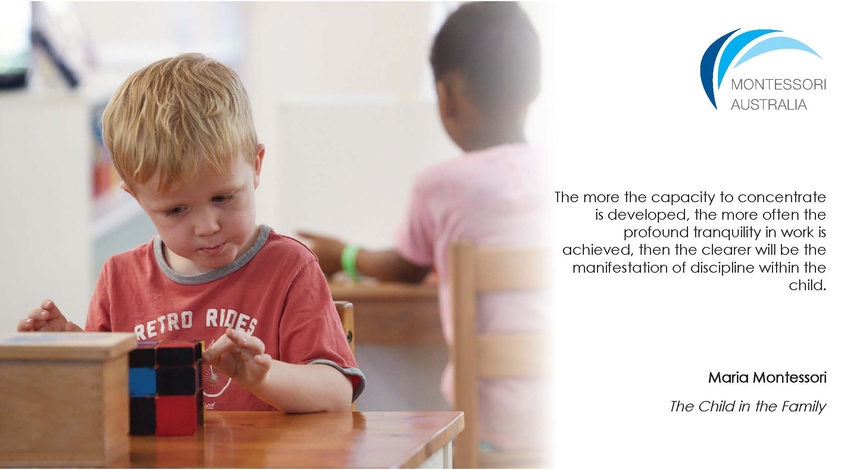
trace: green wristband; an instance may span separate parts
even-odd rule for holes
[[[357,271],[356,262],[357,255],[360,249],[357,245],[352,244],[348,244],[343,249],[340,260],[342,269],[344,270],[351,279],[355,281],[359,279],[359,272]]]

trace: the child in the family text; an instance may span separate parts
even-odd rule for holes
[[[138,340],[203,340],[206,344],[202,375],[207,410],[280,410],[288,412],[346,411],[365,387],[365,380],[348,346],[325,277],[314,254],[301,243],[255,222],[255,190],[258,186],[266,148],[257,139],[248,95],[236,73],[224,64],[200,54],[185,54],[155,62],[131,75],[113,95],[103,115],[103,140],[122,181],[120,186],[137,200],[159,233],[150,242],[110,258],[101,269],[87,315],[85,331],[135,332]],[[18,331],[80,331],[49,298],[17,324]]]

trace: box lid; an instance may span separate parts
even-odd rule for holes
[[[106,360],[123,355],[136,348],[137,341],[134,333],[94,332],[28,332],[14,334],[0,339],[0,359],[33,360]]]

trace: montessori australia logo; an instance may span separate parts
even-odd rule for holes
[[[808,110],[805,100],[806,92],[826,90],[826,79],[794,76],[783,76],[788,67],[798,68],[803,67],[797,57],[783,56],[784,62],[783,72],[775,76],[760,75],[752,77],[731,78],[730,67],[734,69],[752,59],[771,52],[783,50],[800,51],[820,59],[820,55],[807,45],[796,39],[778,34],[783,31],[771,29],[760,29],[747,31],[737,34],[741,29],[736,29],[718,38],[705,50],[700,65],[700,76],[704,91],[714,108],[718,108],[717,96],[726,77],[730,77],[728,88],[733,99],[728,109],[733,110]]]

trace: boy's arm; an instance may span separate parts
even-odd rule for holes
[[[425,279],[431,270],[431,266],[421,266],[413,264],[401,257],[397,251],[393,249],[378,251],[360,249],[356,258],[356,267],[361,274],[383,281],[414,283],[418,283]],[[325,274],[331,275],[341,270],[341,257],[345,244],[340,240],[299,231],[298,236],[305,238],[318,258],[320,266]]]
[[[329,366],[318,364],[297,365],[274,360],[265,352],[265,346],[261,340],[242,331],[228,328],[225,334],[205,351],[203,357],[205,363],[211,365],[232,378],[243,388],[279,410],[291,413],[300,413],[324,411],[346,411],[350,409],[352,394],[352,384],[344,374]]]
[[[350,411],[352,396],[352,385],[348,377],[332,367],[320,364],[297,365],[276,361],[271,361],[271,367],[263,383],[251,391],[259,398],[278,409],[291,413],[304,413],[322,411]]]
[[[431,270],[431,266],[419,266],[411,263],[401,257],[397,251],[393,249],[381,251],[375,251],[360,249],[357,254],[356,261],[357,270],[363,275],[376,278],[382,281],[393,281],[411,283],[420,283],[425,279]]]

